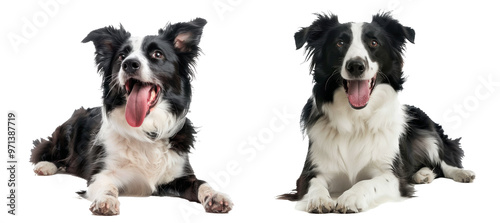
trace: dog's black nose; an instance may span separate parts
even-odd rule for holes
[[[353,59],[346,62],[346,70],[354,77],[360,77],[363,73],[365,70],[365,66],[363,61],[359,59]]]
[[[141,65],[140,61],[136,59],[128,59],[122,62],[122,68],[126,73],[130,73],[131,74],[135,72],[140,69]]]

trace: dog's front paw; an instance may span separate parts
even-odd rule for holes
[[[97,199],[91,204],[90,209],[91,212],[96,215],[118,215],[120,211],[119,210],[120,202],[119,204],[118,198],[114,196],[107,195],[105,196]]]
[[[233,203],[232,202],[227,195],[221,193],[215,192],[210,194],[209,194],[204,198],[202,202],[201,202],[207,212],[214,213],[226,213],[230,211],[233,207]]]
[[[309,199],[307,203],[306,211],[310,213],[332,213],[334,210],[335,204],[334,200],[330,197],[313,197]]]
[[[365,196],[362,194],[354,192],[348,190],[348,191],[345,192],[338,198],[336,208],[335,206],[335,211],[338,213],[357,213],[368,208],[368,204],[367,204]]]

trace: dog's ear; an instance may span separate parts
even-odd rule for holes
[[[301,28],[298,32],[295,33],[294,37],[295,39],[296,49],[299,49],[307,42],[309,45],[319,40],[323,35],[328,28],[336,25],[339,23],[336,15],[316,14],[319,17],[308,27]]]
[[[167,24],[165,28],[159,30],[159,35],[171,42],[176,50],[176,51],[181,52],[188,52],[197,51],[201,36],[203,31],[203,27],[206,25],[207,21],[201,18],[197,18],[189,22],[183,22],[172,24]]]
[[[95,53],[95,61],[99,72],[107,72],[111,66],[109,66],[112,62],[115,53],[122,44],[130,37],[130,33],[125,30],[121,24],[119,29],[110,26],[94,30],[89,33],[81,42],[86,43],[92,41],[94,44],[96,50]]]
[[[414,43],[415,36],[415,32],[412,28],[401,25],[397,20],[393,19],[390,13],[379,13],[381,14],[374,15],[372,21],[372,23],[376,23],[377,24],[381,27],[390,35],[402,45],[404,45],[405,41],[406,40],[407,40],[412,43]]]

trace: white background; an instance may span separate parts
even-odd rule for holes
[[[498,219],[498,161],[500,73],[498,54],[500,50],[498,24],[500,18],[497,5],[491,1],[359,1],[284,1],[280,2],[232,0],[188,1],[77,1],[58,2],[46,9],[43,4],[54,0],[4,1],[0,5],[1,84],[1,109],[5,124],[8,110],[17,112],[18,202],[18,215],[7,222],[31,220],[42,222],[58,220],[80,221],[139,220],[166,222],[240,222],[271,221],[294,222],[304,221],[361,222],[413,222],[445,220],[449,222],[466,222]],[[443,127],[452,138],[463,137],[461,141],[466,154],[463,162],[466,168],[476,171],[477,179],[473,184],[463,184],[440,178],[429,185],[417,186],[416,197],[405,201],[385,203],[364,213],[352,215],[312,215],[295,210],[292,202],[275,200],[275,196],[292,190],[302,169],[308,142],[300,133],[299,118],[302,107],[310,95],[312,85],[308,62],[304,62],[303,50],[295,50],[293,35],[299,28],[310,25],[318,12],[331,12],[338,15],[341,22],[370,21],[374,12],[392,10],[394,16],[403,24],[416,30],[415,44],[407,45],[404,73],[409,77],[400,96],[401,102],[418,106]],[[134,35],[154,34],[168,22],[187,21],[199,16],[208,20],[200,45],[204,52],[198,61],[190,118],[199,129],[196,146],[191,156],[191,162],[198,176],[232,197],[235,204],[233,211],[226,215],[206,214],[200,205],[176,198],[141,197],[121,197],[121,214],[116,217],[93,217],[88,209],[90,201],[78,198],[75,192],[86,188],[86,181],[67,175],[36,177],[29,162],[32,140],[49,135],[78,108],[101,106],[100,78],[93,63],[94,45],[79,43],[90,31],[104,26],[121,24]],[[7,170],[0,172],[0,197],[7,196]],[[3,198],[1,219],[8,216],[6,207],[7,199]],[[7,126],[3,126],[0,138],[4,148]],[[6,166],[5,150],[0,156]],[[12,43],[14,36],[23,42]]]

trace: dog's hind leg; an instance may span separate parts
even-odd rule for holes
[[[34,172],[38,175],[44,175],[42,176],[52,175],[56,173],[57,173],[58,169],[56,165],[54,163],[46,161],[41,161],[37,163],[34,168]]]
[[[458,182],[468,183],[472,182],[475,178],[475,173],[472,171],[463,169],[461,160],[464,155],[464,153],[459,143],[460,139],[456,139],[452,140],[448,136],[444,134],[442,127],[438,124],[434,123],[436,131],[440,138],[442,142],[443,147],[442,148],[443,150],[440,154],[441,161],[439,166],[441,171],[444,177],[452,179]]]
[[[101,108],[97,108],[85,109],[81,108],[76,110],[68,120],[56,128],[52,135],[44,139],[34,140],[34,147],[31,151],[31,155],[30,162],[35,165],[34,172],[39,175],[51,175],[61,171],[81,177],[88,180],[92,172],[92,168],[87,168],[90,164],[89,160],[95,160],[93,156],[98,156],[98,153],[92,154],[88,153],[93,145],[93,141],[95,132],[99,127],[101,122]],[[95,151],[101,151],[96,148]]]
[[[475,179],[475,173],[472,171],[468,170],[464,170],[464,169],[448,165],[446,162],[442,161],[441,164],[441,168],[443,172],[445,177],[448,178],[452,179],[457,182],[470,183]]]
[[[60,132],[64,131],[64,126],[59,126],[53,133],[52,137],[48,137],[48,140],[43,139],[34,141],[34,149],[33,147],[30,161],[35,164],[34,171],[37,175],[51,175],[55,174],[62,165],[60,161],[64,159],[67,154],[59,149],[59,138]]]
[[[423,167],[413,175],[413,182],[417,183],[418,184],[426,184],[430,183],[436,178],[436,174],[429,168],[427,167]]]
[[[446,177],[454,180],[458,182],[471,182],[475,179],[475,175],[473,171],[463,169],[462,160],[464,153],[460,145],[460,139],[450,139],[444,132],[441,126],[430,119],[423,111],[418,108],[406,105],[405,109],[409,118],[408,123],[408,131],[400,140],[400,148],[407,162],[412,166],[407,168],[412,175],[408,175],[413,179],[408,179],[415,183],[430,183],[433,178]]]

